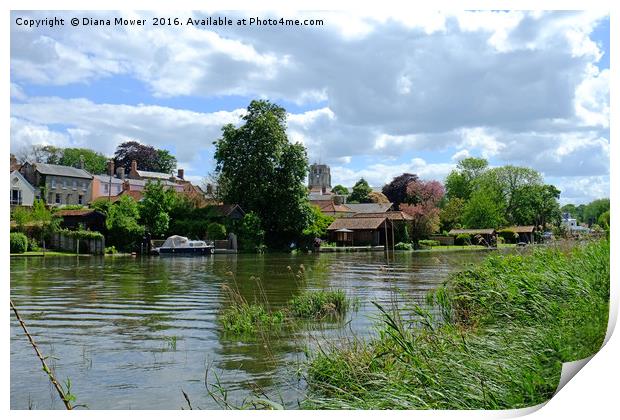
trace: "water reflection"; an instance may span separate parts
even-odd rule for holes
[[[217,408],[203,386],[206,365],[218,373],[223,385],[231,390],[230,399],[243,400],[251,390],[260,389],[294,408],[303,391],[295,372],[307,349],[315,348],[322,340],[337,340],[368,336],[373,333],[375,308],[370,302],[389,303],[397,288],[404,298],[422,300],[426,292],[444,280],[448,272],[485,257],[482,253],[421,254],[397,253],[389,266],[380,252],[354,254],[284,255],[221,255],[193,258],[17,258],[11,260],[11,295],[44,353],[52,356],[60,379],[70,378],[79,403],[85,403],[92,409],[178,409],[186,405],[180,389],[189,395],[195,407]],[[331,322],[304,322],[251,339],[231,336],[222,331],[217,321],[218,312],[229,303],[221,287],[234,284],[243,297],[250,302],[267,300],[272,309],[279,309],[303,289],[341,288],[361,302],[358,312],[350,312],[345,319]],[[50,390],[50,386],[16,320],[11,317],[11,409],[61,409],[62,405]],[[295,277],[302,264],[305,274],[302,279]]]

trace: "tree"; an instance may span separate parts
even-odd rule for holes
[[[364,178],[362,178],[353,186],[351,195],[349,197],[349,202],[354,203],[367,203],[371,202],[369,196],[372,191],[372,189]]]
[[[389,199],[382,193],[380,192],[372,191],[368,194],[368,198],[369,202],[374,203],[380,203],[385,204],[390,203]]]
[[[608,230],[610,229],[610,210],[607,210],[599,216],[598,221],[598,225],[602,227],[603,229]]]
[[[529,225],[542,226],[545,230],[548,223],[558,225],[560,222],[561,213],[558,200],[560,195],[560,191],[552,185],[546,185],[528,184],[517,188],[513,193],[512,199],[514,207],[511,216],[511,223],[517,225]]]
[[[596,223],[601,215],[606,212],[610,210],[610,201],[607,197],[602,199],[595,200],[586,205],[583,212],[583,222],[587,223],[590,226]]]
[[[458,162],[456,169],[451,172],[446,179],[445,187],[448,198],[460,198],[466,200],[468,200],[473,191],[477,180],[488,170],[488,160],[481,158],[470,157],[462,160]]]
[[[308,166],[306,151],[302,144],[289,142],[286,132],[286,112],[284,108],[263,100],[255,100],[250,103],[239,127],[229,124],[222,127],[222,137],[215,142],[216,149],[215,156],[219,190],[224,202],[239,204],[246,211],[253,212],[259,217],[268,242],[271,246],[283,247],[300,238],[304,229],[308,227],[311,221],[311,211],[308,205],[307,190],[303,184],[307,174]]]
[[[263,244],[265,232],[262,228],[260,219],[254,212],[249,212],[244,215],[240,228],[239,235],[240,249],[256,251],[260,249]]]
[[[105,173],[108,160],[109,159],[102,154],[89,149],[81,148],[66,148],[62,150],[62,155],[59,160],[59,164],[62,165],[75,167],[79,167],[81,158],[84,158],[84,169],[90,173],[97,174]]]
[[[422,239],[439,229],[440,217],[439,218],[440,211],[438,206],[444,195],[444,188],[438,181],[425,181],[417,179],[408,184],[406,202],[412,204],[407,204],[401,203],[400,209],[413,217],[412,225],[411,238],[415,241]]]
[[[176,191],[164,188],[163,184],[158,180],[157,182],[147,182],[143,194],[143,198],[139,204],[140,220],[146,231],[156,237],[161,237],[167,232],[169,225],[170,218],[169,214],[173,208],[176,198]]]
[[[316,238],[324,238],[327,233],[327,229],[331,224],[334,220],[334,218],[330,216],[323,214],[318,206],[311,205],[312,221],[308,228],[304,229],[303,233],[308,239],[312,240]]]
[[[462,215],[464,208],[465,204],[465,200],[461,198],[456,197],[448,200],[445,206],[441,209],[440,213],[441,231],[449,231],[456,228],[460,228],[462,225]]]
[[[154,167],[154,171],[158,172],[167,173],[173,173],[177,167],[177,159],[167,150],[161,149],[157,149],[157,159],[156,163]]]
[[[468,228],[497,228],[505,223],[503,202],[494,198],[494,193],[483,188],[475,190],[472,194],[470,198],[465,205],[463,209],[463,214],[462,218],[464,226]]]
[[[142,144],[136,141],[128,141],[119,145],[116,150],[114,156],[115,166],[124,168],[126,172],[130,171],[132,161],[135,160],[139,170],[151,171],[167,173],[171,173],[176,167],[176,159],[166,150],[160,150],[156,149],[152,146]]]
[[[126,251],[132,251],[140,241],[144,232],[144,228],[138,222],[140,215],[138,203],[129,196],[123,196],[113,205],[109,206],[106,221],[107,234],[108,245],[112,245],[121,250]]]
[[[335,194],[347,196],[349,195],[349,189],[339,184],[332,188],[332,192],[336,193]]]
[[[395,209],[398,210],[401,203],[406,203],[407,197],[407,188],[410,183],[418,180],[417,175],[408,173],[403,173],[403,174],[394,178],[390,183],[385,185],[382,190],[382,193],[388,198],[389,202],[393,203]]]

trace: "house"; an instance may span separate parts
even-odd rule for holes
[[[519,237],[515,238],[516,242],[531,243],[535,243],[534,233],[536,230],[536,226],[514,226],[508,227],[503,229],[503,231],[508,231],[513,232]]]
[[[84,205],[91,201],[92,193],[92,184],[93,176],[83,169],[83,163],[77,168],[67,166],[39,163],[35,163],[25,162],[20,169],[20,172],[24,177],[36,190],[35,197],[43,198],[46,203],[53,206],[70,205]]]
[[[333,217],[350,217],[354,215],[354,211],[345,205],[339,204],[335,204],[331,201],[321,207],[319,206],[321,212],[326,215]]]
[[[54,213],[62,219],[60,223],[61,228],[73,230],[83,229],[102,232],[105,230],[106,224],[106,215],[94,209],[66,210],[62,210],[62,209]]]
[[[127,174],[127,178],[131,179],[146,180],[155,180],[176,182],[183,179],[183,169],[178,169],[178,176],[170,174],[159,172],[139,170],[137,166],[137,160],[132,160],[129,173]]]
[[[241,207],[237,204],[221,204],[219,205],[215,205],[207,206],[208,211],[216,218],[234,220],[240,220],[244,218],[245,213]]]
[[[32,206],[36,195],[36,190],[18,170],[13,170],[10,175],[10,206]]]
[[[392,242],[392,227],[391,222],[386,216],[381,217],[357,217],[337,218],[327,229],[329,240],[337,243],[338,246],[356,246],[371,245],[375,246],[389,244]]]
[[[572,218],[569,213],[562,213],[561,225],[571,234],[577,234],[590,233],[590,229],[584,226],[580,226],[575,218]]]
[[[456,236],[464,234],[469,235],[471,239],[471,244],[476,245],[494,246],[497,242],[497,235],[495,229],[489,228],[491,229],[452,229],[447,233],[451,236]]]

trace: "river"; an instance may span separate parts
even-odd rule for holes
[[[349,254],[329,253],[306,255],[273,254],[259,255],[220,255],[193,258],[123,257],[56,257],[11,259],[11,297],[43,353],[61,381],[70,378],[72,392],[77,398],[76,404],[84,404],[91,409],[179,409],[188,407],[181,391],[187,394],[194,408],[220,408],[205,389],[205,371],[209,367],[208,382],[213,383],[218,378],[228,393],[228,400],[237,404],[259,390],[271,399],[293,409],[303,397],[303,376],[297,374],[306,358],[306,350],[314,351],[321,344],[371,336],[375,331],[377,310],[372,301],[387,305],[395,298],[423,302],[426,293],[444,281],[450,272],[479,261],[486,256],[487,252],[397,253],[388,266],[382,252]],[[223,285],[235,286],[248,301],[267,301],[272,309],[278,309],[303,289],[340,288],[359,302],[357,310],[349,312],[344,320],[324,322],[313,321],[254,338],[240,338],[223,333],[217,321],[218,312],[228,303]],[[17,321],[11,312],[10,379],[10,409],[59,409],[63,407]],[[303,264],[303,282],[295,275]]]

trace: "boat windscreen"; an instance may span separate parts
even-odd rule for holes
[[[188,239],[184,237],[175,235],[168,238],[166,240],[162,246],[162,247],[167,248],[187,247],[188,245]]]

